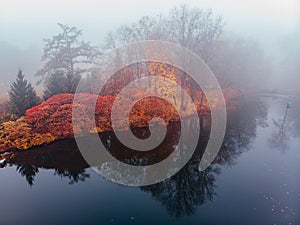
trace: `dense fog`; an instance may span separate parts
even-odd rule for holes
[[[284,92],[294,92],[300,89],[300,65],[298,61],[300,54],[300,33],[297,9],[297,3],[292,0],[284,2],[275,1],[273,5],[269,4],[267,0],[260,4],[254,0],[252,6],[248,6],[249,12],[236,1],[232,1],[227,5],[214,1],[201,3],[189,0],[185,6],[177,1],[164,3],[161,7],[151,7],[147,9],[136,3],[136,7],[132,7],[128,12],[121,13],[120,9],[116,9],[116,15],[108,15],[103,13],[104,9],[100,10],[102,14],[97,16],[97,10],[93,11],[90,16],[85,7],[80,15],[76,16],[76,12],[80,11],[80,5],[75,4],[75,10],[69,13],[63,10],[59,10],[63,15],[50,15],[51,9],[48,16],[38,14],[45,20],[33,22],[34,17],[25,17],[32,12],[36,12],[37,9],[32,8],[34,1],[23,6],[25,11],[16,16],[15,20],[11,19],[14,15],[8,15],[8,11],[17,13],[22,6],[16,6],[16,10],[13,9],[13,3],[4,5],[3,9],[7,9],[7,13],[2,13],[0,25],[0,74],[1,80],[0,89],[2,93],[8,90],[10,82],[14,80],[19,68],[22,69],[27,79],[35,84],[38,79],[35,75],[42,65],[41,59],[44,45],[43,39],[49,38],[58,32],[57,23],[59,22],[83,30],[83,41],[89,41],[103,52],[114,47],[118,44],[125,44],[131,41],[147,39],[156,39],[176,42],[190,49],[202,57],[211,68],[218,78],[225,80],[227,84],[238,89]],[[180,25],[184,23],[188,26],[184,32],[188,32],[189,29],[196,30],[198,25],[211,36],[206,40],[202,40],[203,35],[197,39],[197,34],[192,34],[194,40],[184,40],[189,34],[181,40],[175,38],[180,34]],[[141,32],[145,35],[148,31],[152,32],[150,36],[141,36],[137,38],[136,33]],[[111,7],[102,3],[94,3],[96,7],[104,8]],[[38,10],[45,11],[45,7],[40,6]],[[207,16],[207,20],[196,17]],[[199,16],[194,10],[199,10]],[[85,6],[90,9],[93,5]],[[281,11],[283,15],[277,17]],[[202,28],[207,24],[208,28]],[[180,17],[181,14],[187,18]]]

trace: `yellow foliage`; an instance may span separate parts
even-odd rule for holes
[[[98,127],[94,128],[93,128],[89,130],[89,133],[95,134],[96,133],[101,133],[105,131],[105,130],[102,129]]]
[[[49,133],[44,134],[36,133],[32,132],[31,128],[29,126],[23,118],[19,118],[21,119],[14,121],[5,122],[0,125],[0,150],[2,149],[15,148],[22,150],[24,150],[34,146],[36,146],[49,143],[54,141],[55,137]]]

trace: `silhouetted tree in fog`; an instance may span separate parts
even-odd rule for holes
[[[63,72],[59,71],[57,71],[46,78],[44,85],[44,96],[43,94],[44,99],[47,99],[52,96],[61,93],[67,93],[69,92],[67,88],[67,80]],[[79,76],[78,79],[74,79],[74,84],[77,84],[79,80]]]
[[[110,32],[106,37],[103,47],[106,49],[111,49],[131,42],[147,40],[161,40],[176,43],[193,51],[202,57],[207,62],[210,60],[213,48],[215,43],[219,38],[223,31],[224,24],[222,17],[214,15],[214,13],[210,10],[202,10],[198,8],[194,8],[184,4],[178,7],[174,7],[167,16],[160,15],[151,17],[147,16],[143,17],[135,24],[121,26],[115,33]]]
[[[20,116],[24,115],[27,109],[32,107],[36,105],[40,102],[40,100],[31,84],[26,80],[25,81],[24,76],[21,70],[19,70],[16,81],[14,81],[11,85],[9,93],[10,101],[9,103],[11,112],[15,115]]]
[[[75,92],[82,73],[85,69],[85,65],[91,63],[93,60],[94,56],[98,55],[99,51],[94,47],[90,45],[90,43],[80,40],[81,34],[82,36],[82,31],[77,29],[76,27],[72,27],[62,24],[58,24],[63,31],[49,39],[45,39],[45,44],[43,52],[42,61],[44,64],[42,68],[35,74],[42,77],[46,79],[45,85],[46,89],[45,96],[48,97],[52,95],[57,94],[57,91],[68,93],[73,93]],[[63,84],[65,88],[58,89]],[[53,89],[53,86],[59,86],[55,89]]]

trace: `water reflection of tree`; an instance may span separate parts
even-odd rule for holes
[[[251,149],[251,144],[252,140],[256,137],[257,130],[257,126],[266,127],[268,126],[267,121],[268,110],[266,105],[262,101],[256,100],[247,100],[243,101],[240,101],[235,110],[228,112],[227,128],[224,140],[221,148],[219,153],[216,158],[215,162],[222,165],[234,165],[235,159],[241,155],[244,152]]]
[[[299,107],[295,106],[295,108],[293,107],[291,103],[288,103],[285,110],[283,117],[277,120],[273,119],[273,123],[276,128],[269,139],[268,138],[269,145],[271,148],[276,149],[282,152],[286,152],[289,148],[289,142],[291,137],[299,137],[300,133],[300,120],[298,112],[299,112]]]
[[[86,170],[85,169],[77,170],[71,169],[73,170],[65,169],[55,169],[54,175],[59,175],[60,177],[69,179],[69,184],[73,184],[86,181],[86,179],[90,177],[90,174],[86,172]],[[37,174],[38,174],[39,170],[39,168],[29,164],[25,164],[23,165],[18,165],[17,167],[17,171],[22,175],[20,176],[25,177],[26,180],[29,185],[32,186],[34,185],[34,179]]]
[[[72,169],[55,169],[54,175],[59,175],[60,177],[69,179],[69,184],[73,184],[75,183],[87,181],[85,180],[90,177],[90,174],[85,171],[87,170],[83,169],[78,169],[80,170]],[[39,168],[34,166],[30,164],[25,164],[23,165],[18,165],[16,170],[20,173],[23,178],[24,176],[26,180],[29,185],[32,186],[34,185],[34,179],[37,174],[38,174],[39,170]]]
[[[292,130],[293,136],[297,138],[300,137],[300,118],[299,114],[300,110],[300,105],[299,101],[292,104],[291,111],[290,109],[288,120],[289,118],[292,122]]]
[[[152,197],[160,202],[164,206],[165,206],[169,214],[174,216],[179,217],[187,215],[193,215],[198,205],[201,205],[208,201],[212,201],[215,194],[215,177],[220,171],[217,167],[213,166],[202,172],[198,171],[199,162],[199,158],[193,158],[181,171],[172,177],[160,183],[148,186],[141,187],[141,190],[151,193]]]
[[[191,215],[195,213],[197,206],[204,204],[209,201],[212,201],[217,192],[215,191],[216,185],[216,177],[221,171],[221,165],[233,165],[237,157],[238,157],[244,152],[250,149],[252,140],[256,137],[257,130],[257,126],[267,126],[266,120],[267,118],[267,107],[262,101],[240,101],[235,110],[228,112],[228,121],[226,135],[221,149],[216,159],[212,165],[202,172],[198,170],[200,159],[207,142],[205,140],[199,144],[193,157],[180,172],[169,179],[157,184],[141,187],[141,190],[151,193],[152,197],[161,203],[167,209],[168,213],[174,216],[179,217],[187,215]],[[203,136],[200,141],[206,138]]]
[[[85,170],[88,168],[88,164],[86,163],[77,147],[75,140],[71,139],[66,139],[68,140],[58,141],[46,146],[37,147],[33,149],[26,151],[16,152],[10,155],[6,160],[8,165],[16,165],[17,171],[24,177],[30,186],[34,185],[34,178],[38,173],[40,168],[46,169],[50,169],[54,170],[54,174],[60,176],[65,179],[68,179],[70,184],[78,183],[79,182],[83,182],[90,177],[89,173]]]
[[[272,137],[268,139],[269,145],[272,149],[276,149],[283,153],[287,151],[289,148],[289,140],[290,140],[289,136],[286,131],[287,130],[282,129],[278,129],[280,130],[278,131],[273,132]]]
[[[58,175],[63,178],[68,178],[69,180],[69,184],[72,184],[77,183],[81,181],[83,182],[88,178],[90,177],[90,174],[86,172],[86,170],[85,169],[77,170],[59,169],[55,169],[55,175]]]
[[[18,165],[16,170],[20,173],[23,178],[24,176],[26,180],[31,187],[34,183],[34,179],[37,174],[38,174],[39,170],[38,168],[30,164],[26,164],[22,165]]]

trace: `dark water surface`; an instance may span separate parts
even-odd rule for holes
[[[215,161],[205,172],[198,172],[199,159],[207,141],[207,136],[205,118],[201,125],[203,129],[196,152],[186,166],[177,174],[169,179],[157,184],[143,187],[131,187],[119,185],[102,178],[87,165],[78,151],[74,140],[59,141],[47,146],[16,154],[9,161],[0,171],[0,224],[24,225],[41,224],[83,224],[176,224],[235,225],[300,224],[300,102],[295,100],[290,108],[286,107],[288,100],[278,99],[262,99],[258,100],[245,100],[238,103],[237,108],[229,113],[227,131],[223,146]],[[110,140],[110,152],[119,159],[125,162],[130,162],[131,153],[120,145],[111,134],[105,134],[102,138],[103,142]],[[165,158],[170,154],[169,147],[176,144],[178,126],[174,123],[171,128],[174,135],[167,136],[167,139],[158,150],[161,154],[153,153],[148,160],[153,163],[158,157]],[[145,159],[145,155],[141,154],[138,158]],[[141,130],[142,135],[146,132]]]

